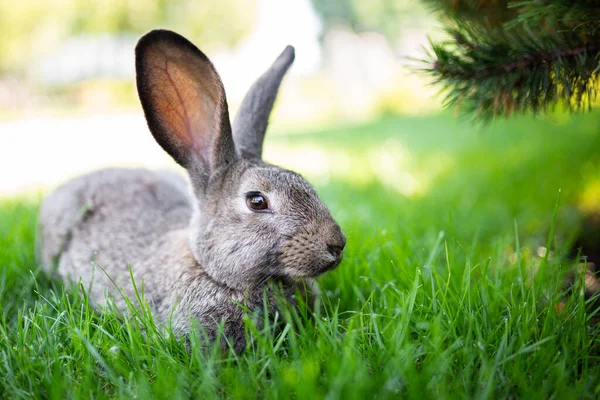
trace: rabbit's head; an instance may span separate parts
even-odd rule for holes
[[[136,64],[138,92],[150,130],[158,143],[181,165],[188,171],[196,199],[195,210],[190,227],[190,245],[195,258],[216,281],[233,288],[244,289],[259,285],[272,277],[286,281],[316,276],[335,267],[340,263],[346,238],[310,184],[298,174],[261,161],[262,147],[269,116],[282,78],[294,59],[294,49],[288,46],[271,67],[250,89],[231,128],[223,85],[215,69],[207,57],[184,37],[170,31],[156,30],[145,35],[136,46]]]

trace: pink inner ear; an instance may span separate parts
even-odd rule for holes
[[[154,53],[150,58],[153,102],[163,126],[180,153],[186,158],[190,156],[191,151],[208,163],[209,157],[210,142],[214,132],[218,94],[214,90],[220,86],[213,83],[214,75],[207,64],[201,60],[192,59],[184,54],[171,49],[162,49],[167,52]]]

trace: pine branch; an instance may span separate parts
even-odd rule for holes
[[[529,54],[524,54],[521,59],[497,65],[480,67],[470,70],[462,68],[457,68],[453,70],[451,66],[447,65],[442,66],[439,62],[434,63],[434,70],[439,74],[449,77],[466,79],[477,78],[484,79],[501,75],[505,73],[512,73],[518,70],[525,71],[525,72],[534,70],[535,68],[546,67],[561,59],[568,58],[574,58],[581,55],[598,53],[600,50],[600,43],[596,43],[574,48],[560,48],[545,53]],[[470,49],[475,49],[477,45],[469,44]]]
[[[443,84],[447,92],[445,104],[474,113],[478,118],[486,119],[531,111],[535,113],[548,111],[560,102],[571,110],[589,109],[596,96],[598,74],[600,70],[600,8],[596,5],[598,1],[535,0],[507,4],[508,8],[516,11],[514,18],[501,25],[494,26],[457,19],[449,24],[450,42],[432,45],[432,53],[427,72],[436,78],[435,82]]]

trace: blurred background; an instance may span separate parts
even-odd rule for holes
[[[577,210],[595,209],[600,200],[598,114],[571,115],[559,110],[546,117],[521,116],[484,125],[456,117],[454,110],[444,111],[430,77],[416,72],[427,53],[428,39],[444,39],[438,16],[417,0],[55,0],[0,1],[0,198],[32,194],[36,198],[70,177],[105,166],[134,166],[178,168],[150,136],[135,92],[133,50],[139,36],[154,28],[169,28],[187,37],[212,58],[225,84],[232,117],[248,87],[267,68],[288,43],[296,47],[296,61],[283,83],[271,121],[265,152],[266,160],[299,171],[315,184],[341,222],[350,226],[359,218],[359,228],[407,230],[435,238],[440,230],[450,230],[467,242],[477,235],[514,235],[514,224],[543,244],[560,191],[559,219],[566,232],[577,228]]]
[[[435,20],[417,0],[336,1],[314,0],[101,0],[31,0],[20,2],[0,0],[0,133],[0,170],[5,171],[0,182],[0,194],[6,195],[53,186],[70,176],[103,166],[132,165],[159,166],[170,165],[170,161],[152,141],[144,123],[135,88],[133,50],[138,39],[143,33],[158,27],[175,30],[197,44],[214,62],[224,82],[233,115],[247,89],[289,43],[296,47],[296,61],[282,88],[277,107],[271,119],[271,134],[286,131],[300,134],[320,127],[373,120],[384,114],[419,114],[439,111],[439,105],[430,98],[433,92],[423,77],[415,75],[407,68],[415,58],[423,58],[427,35],[435,34]],[[292,152],[281,146],[266,152],[273,162],[287,161],[290,167],[305,167],[306,172],[321,175],[342,172],[344,165],[328,172],[328,164],[341,162],[319,154],[320,149],[307,146]],[[407,191],[417,190],[415,183],[409,183]]]

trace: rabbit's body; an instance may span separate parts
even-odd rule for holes
[[[168,178],[163,174],[141,169],[108,169],[95,172],[71,180],[47,197],[42,204],[40,211],[40,231],[43,245],[42,264],[47,268],[56,268],[56,272],[64,279],[82,280],[84,287],[90,289],[90,297],[100,304],[107,289],[119,305],[123,300],[111,279],[123,289],[128,297],[135,298],[128,267],[130,266],[135,277],[143,279],[147,293],[152,293],[155,304],[160,304],[166,295],[153,290],[164,277],[152,275],[153,266],[148,264],[164,251],[166,236],[188,227],[191,215],[191,206],[189,198],[185,191],[185,181],[180,177]],[[169,275],[172,270],[165,270]]]
[[[39,214],[41,263],[65,280],[81,281],[95,304],[102,303],[107,292],[121,310],[127,311],[125,296],[131,300],[136,298],[134,283],[150,305],[158,322],[169,324],[177,334],[187,334],[191,318],[198,320],[210,337],[214,337],[221,322],[226,336],[238,351],[245,347],[243,316],[245,309],[262,310],[266,294],[269,311],[276,311],[277,300],[266,284],[274,280],[288,301],[293,302],[296,291],[312,284],[311,278],[338,266],[346,238],[310,184],[299,175],[261,161],[262,146],[268,118],[280,81],[293,59],[293,49],[287,48],[268,71],[251,88],[231,129],[223,86],[210,61],[191,43],[173,32],[153,31],[141,39],[136,48],[136,64],[138,91],[150,130],[159,144],[189,173],[189,183],[173,173],[142,170],[102,170],[67,182],[44,200]]]

